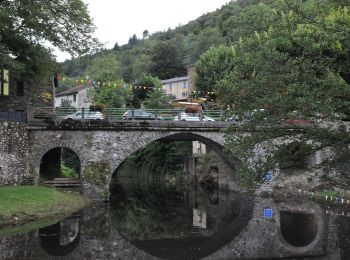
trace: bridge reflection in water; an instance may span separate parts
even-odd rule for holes
[[[26,234],[0,239],[0,245],[7,245],[5,249],[1,248],[0,258],[4,259],[16,250],[18,258],[33,259],[49,259],[53,256],[61,256],[61,259],[176,259],[264,259],[286,257],[322,257],[319,259],[349,259],[349,220],[338,216],[328,216],[320,205],[314,202],[299,200],[283,200],[275,201],[269,198],[253,197],[247,194],[187,189],[174,186],[164,186],[124,183],[115,189],[114,197],[109,206],[97,205],[84,209],[81,213],[49,227]],[[268,208],[272,211],[271,218],[264,218],[263,211]]]

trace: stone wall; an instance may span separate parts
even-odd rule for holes
[[[27,129],[25,124],[17,122],[0,122],[0,185],[14,184],[18,185],[22,183],[30,182],[29,173],[29,141]]]
[[[29,238],[29,234],[17,234],[19,235],[15,235],[8,237],[0,237],[0,259],[27,259],[27,255]]]

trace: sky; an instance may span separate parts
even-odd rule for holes
[[[164,31],[169,28],[173,29],[180,25],[184,25],[190,21],[193,20],[206,13],[214,11],[230,1],[228,0],[139,0],[82,0],[87,4],[91,16],[97,29],[94,36],[98,38],[100,42],[105,43],[105,48],[111,49],[117,41],[120,46],[126,44],[132,35],[136,34],[138,38],[142,38],[142,34],[144,30],[148,30],[150,34],[159,31]],[[59,62],[63,61],[70,58],[69,53],[64,53],[55,49],[54,54]]]

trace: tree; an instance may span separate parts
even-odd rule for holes
[[[186,70],[184,62],[185,59],[184,54],[184,38],[178,35],[178,37],[174,39],[157,42],[153,48],[151,52],[152,62],[152,75],[161,79],[165,79],[170,78],[177,76],[182,76],[186,74]]]
[[[147,94],[147,98],[145,100],[145,107],[151,109],[162,109],[169,108],[170,106],[170,102],[172,99],[172,97],[164,94],[164,93],[161,88],[162,87],[155,87],[151,93]]]
[[[234,60],[234,51],[232,47],[220,46],[215,48],[211,48],[207,51],[201,55],[196,65],[197,76],[196,80],[196,84],[197,90],[204,91],[216,91],[218,87],[219,82],[228,75],[229,75],[234,68],[235,65]]]
[[[137,81],[135,84],[137,86],[133,90],[134,99],[133,99],[132,103],[134,107],[140,107],[142,102],[144,102],[147,97],[153,90],[160,89],[161,85],[161,84],[158,78],[151,76],[152,75],[143,74]]]
[[[148,30],[144,30],[143,33],[143,39],[147,39],[149,36],[149,31]]]
[[[150,56],[142,53],[136,57],[132,64],[132,78],[135,79],[139,79],[142,75],[143,74],[148,74],[151,72],[150,69],[152,65],[152,61]]]
[[[350,93],[348,72],[343,66],[349,62],[346,54],[350,49],[347,33],[350,20],[350,16],[346,8],[335,11],[324,8],[313,1],[308,1],[307,9],[300,1],[294,0],[281,7],[280,16],[280,21],[273,29],[268,32],[255,35],[241,41],[232,48],[234,55],[231,70],[213,83],[223,100],[233,102],[238,110],[245,111],[260,108],[266,108],[270,118],[278,119],[285,118],[293,111],[298,111],[299,115],[306,116],[321,114],[329,117],[336,113],[350,115],[350,104],[347,97]],[[222,65],[217,65],[210,59],[215,69],[220,70]],[[283,15],[289,11],[289,16]],[[304,17],[309,17],[306,22]]]
[[[6,66],[11,66],[14,64],[22,64],[23,69],[19,71],[20,75],[24,73],[31,76],[38,76],[44,70],[52,69],[53,65],[48,63],[52,60],[51,51],[44,43],[48,42],[62,50],[67,51],[74,55],[86,53],[97,45],[97,40],[91,36],[95,29],[87,10],[87,6],[80,0],[72,0],[42,1],[36,0],[32,1],[20,0],[16,1],[4,0],[0,2],[0,46],[3,51],[2,54],[8,57]]]
[[[321,116],[328,121],[333,120],[335,115],[342,115],[348,117],[350,113],[350,80],[347,66],[349,62],[348,53],[350,52],[349,37],[350,13],[346,7],[334,9],[327,4],[311,0],[307,1],[292,0],[280,2],[281,3],[275,11],[277,19],[267,32],[256,33],[235,43],[232,49],[232,70],[225,73],[220,79],[213,82],[220,98],[225,102],[231,102],[235,104],[236,113],[241,114],[257,109],[264,108],[264,112],[253,118],[252,123],[246,126],[254,130],[256,125],[269,125],[267,131],[255,132],[251,136],[237,139],[229,134],[227,142],[229,149],[234,153],[243,156],[249,156],[248,151],[253,151],[257,144],[278,138],[281,142],[262,163],[265,170],[274,166],[286,151],[291,151],[296,154],[299,162],[300,148],[308,145],[308,154],[325,147],[332,147],[336,155],[331,159],[338,162],[350,154],[348,147],[350,140],[349,134],[343,131],[324,127],[318,125],[298,131],[290,132],[280,128],[280,123],[291,117],[293,113],[297,113],[299,117],[304,118],[317,117]],[[297,144],[290,150],[285,140],[298,140]],[[220,65],[209,59],[213,69],[220,70]]]
[[[113,51],[119,52],[120,51],[120,47],[118,43],[119,42],[116,42],[113,48]]]
[[[107,82],[114,81],[122,79],[121,78],[120,66],[116,56],[112,53],[110,53],[103,56],[95,58],[85,72],[88,77],[93,80],[99,82]]]
[[[123,87],[123,83],[121,81],[120,83],[115,86],[115,85],[108,86],[104,86],[95,90],[93,94],[93,100],[94,104],[102,104],[108,107],[113,108],[118,108],[125,107],[125,103],[130,103],[132,99],[132,93],[130,89],[126,88]]]
[[[133,34],[133,36],[129,38],[128,43],[130,45],[135,45],[139,42],[138,41],[136,34]]]
[[[221,45],[225,43],[224,39],[218,29],[209,27],[209,28],[203,30],[197,35],[192,34],[186,37],[187,63],[192,64],[193,64],[197,61],[201,54],[208,50],[211,47],[213,47]]]

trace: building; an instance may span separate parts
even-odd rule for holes
[[[12,113],[25,113],[28,105],[35,106],[53,106],[52,90],[53,88],[52,83],[45,81],[37,82],[33,82],[19,77],[15,77],[10,70],[0,68],[0,112],[8,113],[9,116],[11,112]]]
[[[164,91],[166,95],[170,95],[175,96],[175,99],[184,99],[188,98],[189,94],[190,94],[188,81],[188,77],[187,76],[185,77],[179,77],[170,79],[162,80],[161,82],[163,91]]]
[[[188,66],[187,69],[187,76],[185,77],[178,77],[170,79],[161,80],[162,88],[166,95],[171,95],[175,96],[175,99],[187,99],[195,89],[195,85],[196,71],[194,66]]]
[[[89,95],[89,91],[91,91],[92,86],[78,86],[80,87],[73,88],[60,93],[55,95],[55,107],[57,107],[61,106],[62,102],[66,100],[67,101],[74,107],[79,109],[83,107],[88,108],[92,105],[91,98]]]

